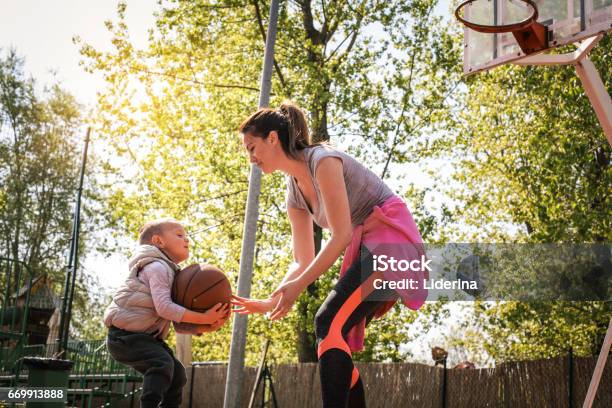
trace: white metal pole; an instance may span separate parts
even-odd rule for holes
[[[250,296],[257,223],[259,198],[261,181],[261,169],[255,165],[251,164],[243,237],[237,295],[244,297]],[[234,314],[234,320],[224,399],[224,408],[237,408],[241,407],[241,400],[247,327],[247,315]],[[279,0],[271,0],[269,21],[266,39],[263,72],[262,70],[259,104],[260,109],[269,105],[274,54],[274,48],[276,37]]]
[[[612,145],[612,101],[595,66],[589,58],[586,56],[575,64],[576,71],[581,81],[586,94],[588,97],[601,125],[610,145]]]
[[[583,404],[583,408],[591,408],[594,401],[598,386],[600,382],[606,362],[612,343],[612,320],[611,318],[607,331],[602,348],[601,349],[589,386],[585,400]]]

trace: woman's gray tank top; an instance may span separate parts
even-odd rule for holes
[[[290,176],[286,176],[287,188],[286,198],[287,206],[306,210],[312,215],[315,222],[322,228],[329,228],[326,217],[323,203],[315,176],[319,163],[326,157],[336,157],[342,160],[343,172],[351,215],[352,226],[362,224],[372,211],[374,206],[381,205],[390,197],[394,195],[391,189],[374,173],[364,166],[351,156],[328,145],[317,145],[302,150],[317,197],[318,207],[315,215],[309,208],[295,179]]]

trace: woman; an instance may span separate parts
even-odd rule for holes
[[[420,281],[409,290],[399,291],[380,286],[382,281],[406,278],[406,272],[389,271],[384,274],[373,269],[373,255],[383,255],[415,259],[424,256],[419,231],[403,201],[395,195],[381,179],[350,156],[327,145],[311,143],[304,114],[298,107],[286,102],[278,110],[260,109],[242,123],[240,131],[251,162],[259,166],[264,173],[283,172],[287,177],[287,210],[292,230],[293,255],[297,266],[288,272],[278,287],[268,299],[260,300],[234,297],[233,303],[237,306],[236,312],[244,314],[269,312],[272,320],[280,319],[290,311],[300,293],[333,265],[345,250],[339,280],[316,314],[315,327],[323,402],[324,407],[365,407],[364,387],[351,358],[351,352],[362,350],[365,325],[374,317],[379,317],[391,308],[400,295],[407,306],[416,310],[424,303],[426,296]],[[331,230],[331,237],[315,257],[312,220],[321,227]],[[422,278],[423,274],[416,273],[409,277]]]

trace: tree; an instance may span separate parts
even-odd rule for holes
[[[451,216],[442,233],[460,242],[474,241],[536,244],[543,243],[605,243],[610,241],[612,203],[609,192],[612,180],[610,165],[611,150],[579,81],[572,67],[518,67],[509,65],[466,79],[465,92],[457,93],[460,113],[449,118],[445,140],[437,142],[432,154],[452,158],[454,171],[449,179],[438,178],[440,186],[448,186],[446,193],[456,205],[448,211]],[[608,302],[550,302],[482,304],[475,308],[477,320],[489,337],[484,344],[488,353],[498,360],[556,356],[565,353],[570,346],[579,354],[588,355],[599,352],[612,310]],[[610,38],[605,38],[591,55],[609,92],[612,77],[610,70]]]
[[[71,233],[73,205],[75,196],[80,158],[82,125],[81,108],[72,96],[55,83],[45,89],[41,98],[35,91],[35,79],[25,77],[22,60],[15,50],[7,50],[0,58],[0,227],[2,239],[0,255],[23,261],[35,275],[47,274],[53,284],[55,293],[60,293],[64,282],[67,255]],[[96,288],[78,284],[77,303],[88,298],[87,292]],[[95,183],[89,183],[84,197],[92,204],[95,200]],[[87,234],[92,224],[93,213],[85,212],[83,233]],[[83,305],[74,311],[77,315],[88,307]],[[85,239],[81,249],[85,248]]]
[[[256,104],[268,6],[264,1],[218,3],[201,0],[192,2],[169,1],[162,4],[146,50],[133,49],[124,19],[126,4],[119,4],[119,22],[107,22],[115,49],[104,54],[76,38],[85,59],[86,70],[103,72],[109,87],[100,95],[97,128],[109,145],[109,214],[118,231],[133,236],[144,219],[161,214],[185,217],[190,230],[200,231],[194,259],[206,259],[220,265],[235,280],[237,270],[248,167],[235,130]],[[337,139],[353,147],[350,151],[373,165],[379,164],[383,178],[391,178],[390,165],[406,162],[404,144],[430,132],[446,107],[444,102],[458,77],[458,69],[446,70],[458,60],[458,43],[445,33],[438,18],[432,15],[435,0],[392,2],[375,1],[347,2],[285,2],[281,5],[273,82],[272,106],[290,97],[307,110],[315,140]],[[263,180],[253,296],[269,294],[289,266],[289,228],[284,212],[284,180],[277,176]],[[272,333],[264,322],[254,320],[249,332],[248,347],[258,346],[257,335],[270,332],[278,346],[270,352],[280,357],[281,346],[295,348],[301,362],[316,359],[313,329],[314,313],[337,274],[337,266],[315,284],[298,300],[297,313],[280,323]],[[117,165],[129,167],[130,179],[124,178]],[[254,363],[258,349],[248,350]],[[286,335],[296,330],[296,338]],[[228,336],[224,331],[214,335]]]

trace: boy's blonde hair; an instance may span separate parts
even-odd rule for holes
[[[165,218],[146,222],[141,228],[139,232],[139,237],[138,241],[140,245],[152,244],[152,237],[155,235],[159,235],[163,233],[164,229],[170,226],[179,226],[184,228],[181,223],[177,220],[173,218]]]

